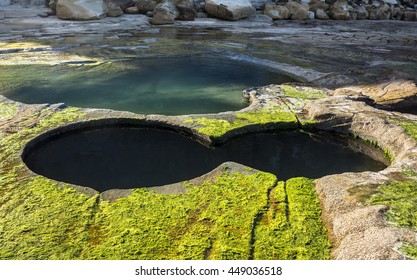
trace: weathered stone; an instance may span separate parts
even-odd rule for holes
[[[252,6],[257,10],[264,10],[266,4],[267,4],[271,1],[267,0],[250,0]]]
[[[318,8],[317,10],[316,8],[315,14],[315,18],[317,19],[328,20],[329,18],[328,14],[327,13],[327,12],[320,8]]]
[[[349,6],[346,0],[337,0],[330,8],[330,13],[329,13],[331,18],[337,20],[348,20],[350,19]]]
[[[135,6],[131,7],[129,7],[124,11],[128,14],[137,14],[139,13],[139,9]]]
[[[376,8],[372,8],[369,12],[369,19],[374,20],[387,20],[391,18],[391,8],[389,5],[385,4]]]
[[[256,12],[255,8],[252,6],[249,0],[207,0],[206,2],[205,9],[206,13],[212,16],[223,19],[228,20],[235,21],[244,18],[248,17]]]
[[[107,6],[104,1],[100,0],[58,0],[56,7],[56,14],[59,19],[74,20],[91,20],[100,19],[106,16],[107,10]]]
[[[417,19],[417,12],[414,12],[408,11],[404,13],[403,18],[406,21],[416,21]]]
[[[174,23],[175,19],[178,17],[179,13],[177,9],[174,4],[168,1],[165,1],[157,5],[153,12],[153,16],[151,22],[151,24],[159,25],[164,24],[170,24]]]
[[[263,13],[268,16],[274,20],[279,20],[288,19],[290,15],[290,13],[287,7],[280,5],[267,4],[266,6],[265,4],[265,9]]]
[[[117,17],[123,14],[123,10],[118,5],[113,2],[106,2],[107,7],[108,9],[107,16],[112,17]]]
[[[383,0],[384,3],[392,5],[397,5],[398,3],[398,1],[396,0]]]
[[[324,11],[328,11],[330,7],[330,5],[325,2],[323,2],[319,0],[313,0],[309,5],[310,8],[308,8],[312,11],[316,12],[317,9],[320,9]]]
[[[136,7],[138,8],[138,12],[141,14],[145,14],[150,11],[153,11],[159,3],[161,1],[151,0],[138,0],[137,4],[136,2]]]
[[[133,0],[105,0],[107,4],[108,3],[111,3],[115,5],[120,7],[124,12],[126,9],[135,5],[135,1]]]
[[[367,19],[369,18],[369,14],[366,8],[363,6],[355,4],[352,4],[351,8],[348,10],[352,13],[356,14],[356,19],[360,20]]]
[[[391,108],[396,106],[401,107],[417,106],[417,87],[415,83],[411,81],[407,80],[399,80],[385,83],[370,85],[365,85],[351,86],[337,89],[334,93],[335,95],[358,96],[366,96],[372,99],[376,104],[383,105],[389,105]]]
[[[193,0],[182,0],[178,1],[174,1],[173,3],[174,3],[179,14],[177,18],[179,20],[189,21],[193,21],[197,16],[197,12],[194,7],[194,3]]]
[[[57,1],[59,0],[50,0],[48,5],[51,9],[54,15],[55,13],[56,15],[56,9]]]
[[[290,13],[290,18],[294,20],[305,20],[309,18],[308,9],[308,5],[304,4],[302,4],[292,1],[290,1],[284,6],[287,7]]]

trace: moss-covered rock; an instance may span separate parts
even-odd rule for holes
[[[319,202],[312,181],[306,178],[294,178],[284,182],[279,182],[276,188],[273,189],[270,194],[270,204],[269,208],[263,216],[258,226],[255,230],[255,246],[254,257],[258,259],[329,259],[331,246],[327,237],[325,228],[321,219],[321,211]]]

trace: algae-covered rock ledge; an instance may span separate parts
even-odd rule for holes
[[[270,85],[248,90],[243,94],[252,102],[250,106],[240,111],[206,115],[169,116],[136,114],[109,110],[72,108],[64,105],[27,105],[2,98],[0,102],[0,156],[1,160],[0,199],[1,240],[0,257],[4,259],[329,259],[392,259],[415,258],[416,222],[410,202],[416,199],[414,178],[417,170],[417,147],[415,136],[416,116],[379,110],[367,105],[361,97],[335,96],[331,90],[291,85]],[[213,145],[242,134],[259,131],[304,129],[323,130],[359,138],[379,146],[389,154],[392,162],[387,168],[379,172],[347,173],[327,176],[319,179],[296,178],[283,182],[271,174],[261,172],[233,163],[225,163],[210,173],[187,182],[148,189],[114,190],[99,194],[93,189],[58,182],[35,174],[28,169],[21,160],[22,150],[29,141],[47,132],[52,133],[57,127],[65,127],[124,122],[162,126],[179,129],[208,145]]]

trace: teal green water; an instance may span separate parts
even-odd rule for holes
[[[107,63],[96,66],[38,66],[29,66],[13,71],[13,75],[4,75],[4,80],[11,79],[21,82],[16,83],[3,94],[10,99],[30,104],[43,103],[65,103],[71,106],[94,108],[103,108],[147,114],[156,114],[175,115],[201,113],[215,113],[242,109],[248,105],[242,96],[242,90],[256,86],[261,86],[273,83],[278,84],[294,80],[288,77],[263,67],[230,60],[226,58],[197,56],[189,57],[139,59],[122,62]]]

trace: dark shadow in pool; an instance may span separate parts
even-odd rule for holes
[[[363,154],[349,149],[344,145],[322,140],[324,138],[301,132],[249,134],[232,140],[219,147],[209,148],[191,139],[171,131],[153,128],[113,127],[104,127],[99,129],[77,130],[42,141],[23,153],[23,158],[28,167],[37,173],[56,180],[94,188],[100,192],[114,188],[128,188],[164,185],[198,177],[214,169],[223,162],[232,161],[275,174],[282,180],[297,176],[316,178],[326,175],[350,171],[375,171],[383,169],[385,165]]]

